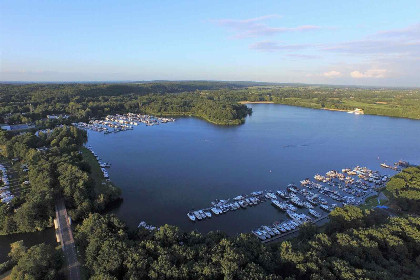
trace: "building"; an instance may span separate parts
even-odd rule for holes
[[[31,124],[19,124],[15,125],[3,125],[2,124],[1,129],[8,131],[21,131],[30,129],[35,128],[35,125]]]

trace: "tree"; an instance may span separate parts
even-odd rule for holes
[[[38,279],[43,280],[47,280],[58,279],[58,269],[60,265],[58,254],[52,246],[43,244],[39,244],[32,247],[27,250],[26,253],[21,256],[16,266],[12,270],[11,275],[11,279],[23,280],[32,279],[36,280]]]
[[[22,240],[18,241],[17,241],[10,244],[11,248],[11,249],[8,255],[11,259],[12,261],[17,263],[20,259],[20,258],[26,254],[27,249],[24,245]]]

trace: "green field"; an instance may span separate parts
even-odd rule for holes
[[[104,177],[98,162],[94,155],[86,148],[82,147],[80,151],[82,152],[83,160],[89,164],[90,168],[90,176],[94,183],[94,189],[96,200],[97,205],[99,208],[99,210],[104,210],[106,204],[118,199],[120,193],[120,189],[111,182],[107,181]]]

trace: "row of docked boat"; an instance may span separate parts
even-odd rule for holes
[[[0,200],[2,203],[9,204],[14,197],[14,196],[10,191],[10,187],[9,178],[7,173],[7,169],[4,165],[0,164],[0,175],[1,173],[0,182]]]
[[[159,230],[159,227],[158,227],[151,225],[147,224],[145,221],[141,221],[138,226],[138,228],[142,228],[146,229],[150,231]]]
[[[203,220],[207,218],[212,218],[212,213],[215,215],[219,215],[230,211],[234,211],[240,209],[244,209],[250,206],[254,206],[264,201],[269,197],[266,192],[262,191],[253,192],[248,195],[240,195],[235,197],[231,199],[222,199],[211,202],[211,207],[195,211],[188,212],[187,214],[188,218],[192,221],[198,221]]]
[[[381,176],[378,171],[373,171],[365,167],[356,166],[352,169],[348,168],[342,169],[342,173],[332,170],[328,172],[323,176],[318,174],[313,177],[317,182],[313,182],[308,178],[299,182],[303,188],[299,188],[293,184],[289,184],[285,190],[279,190],[275,192],[278,198],[271,197],[274,193],[268,195],[273,205],[287,214],[295,224],[300,224],[313,221],[307,214],[300,214],[296,212],[300,208],[308,208],[308,213],[316,221],[326,216],[317,210],[315,210],[315,206],[319,206],[319,209],[328,213],[338,206],[338,203],[342,203],[342,205],[351,204],[355,205],[359,204],[363,201],[356,197],[363,198],[380,186],[381,186],[389,179],[388,176]],[[274,223],[273,226],[262,226],[252,231],[260,240],[267,240],[279,235],[287,233],[287,229],[283,226],[283,231],[278,227],[281,223]],[[326,198],[337,201],[337,204],[329,202]],[[303,200],[297,195],[303,195]],[[341,191],[350,195],[346,195],[339,192]],[[338,187],[336,190],[330,188]],[[321,184],[326,182],[328,185]],[[279,198],[284,200],[283,202]]]
[[[211,212],[207,210],[198,210],[196,211],[188,212],[187,214],[188,218],[192,221],[196,221],[196,220],[200,221],[207,218],[211,218],[212,216]]]
[[[72,123],[72,125],[80,129],[89,130],[106,134],[113,133],[115,133],[123,131],[132,130],[134,126],[123,124],[118,124],[101,120],[92,120],[88,123],[80,122],[76,123]]]
[[[361,203],[366,196],[383,184],[388,180],[388,176],[381,176],[378,171],[373,171],[365,167],[356,166],[354,169],[346,168],[339,171],[332,170],[323,175],[315,174],[315,181],[312,181],[308,178],[304,180],[300,181],[302,188],[290,183],[286,188],[275,191],[269,190],[254,192],[248,195],[240,195],[230,199],[213,201],[211,208],[189,212],[188,216],[192,221],[210,218],[204,212],[206,211],[213,215],[217,215],[241,208],[245,208],[269,200],[277,208],[284,212],[290,219],[289,221],[262,226],[252,231],[260,240],[265,240],[280,236],[296,229],[300,225],[306,222],[315,222],[323,218],[336,207],[348,204],[356,205]],[[297,213],[302,209],[307,209],[306,213]]]
[[[71,124],[81,129],[89,130],[103,133],[107,134],[120,132],[122,131],[133,130],[133,127],[143,123],[149,126],[158,125],[162,123],[174,122],[176,120],[174,118],[170,118],[156,117],[149,115],[145,115],[130,113],[121,115],[119,114],[106,116],[104,120],[90,120],[89,123],[81,122]]]
[[[281,236],[298,229],[299,226],[306,222],[310,222],[311,218],[304,214],[299,214],[287,209],[287,214],[292,219],[281,222],[275,222],[271,225],[267,226],[268,225],[263,225],[256,229],[251,232],[258,237],[262,241],[271,239],[272,238]]]
[[[112,167],[111,166],[111,164],[107,162],[102,162],[102,160],[99,156],[93,149],[91,145],[88,145],[86,148],[95,156],[96,160],[97,160],[102,172],[105,179],[109,180],[109,174],[106,168]]]
[[[388,165],[385,163],[381,163],[380,166],[384,168],[388,168],[397,171],[401,171],[401,170],[410,166],[410,163],[406,161],[400,160],[397,162],[396,162],[392,165]]]
[[[146,126],[158,125],[162,123],[174,122],[175,120],[174,118],[158,117],[153,116],[149,115],[146,115],[131,113],[121,115],[119,114],[113,115],[109,115],[104,119],[107,121],[115,123],[130,125],[138,125],[142,123],[146,124]]]

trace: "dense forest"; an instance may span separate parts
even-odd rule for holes
[[[48,133],[39,132],[38,137],[32,133],[26,133],[15,135],[8,132],[0,131],[0,146],[2,153],[0,158],[4,162],[9,162],[16,180],[12,190],[15,196],[9,204],[0,203],[0,234],[6,234],[20,232],[29,232],[43,229],[52,226],[54,216],[55,218],[54,203],[56,196],[64,197],[66,205],[69,209],[70,214],[75,221],[81,219],[92,212],[105,208],[104,205],[118,198],[120,194],[119,189],[110,184],[104,186],[101,193],[96,192],[94,187],[95,183],[90,175],[90,165],[85,162],[80,152],[80,147],[86,140],[87,135],[85,131],[71,127],[64,126],[55,129]],[[27,167],[26,172],[22,170]]]
[[[155,232],[149,232],[143,229],[136,232],[129,232],[122,221],[111,215],[102,216],[98,214],[92,214],[78,226],[76,236],[85,266],[86,272],[93,279],[316,279],[418,279],[420,275],[420,218],[412,216],[398,217],[390,217],[381,209],[365,210],[352,206],[338,208],[331,213],[331,220],[322,231],[311,225],[304,225],[298,238],[269,245],[261,244],[253,235],[243,234],[231,238],[220,232],[214,232],[204,235],[194,232],[184,233],[177,227],[165,225]]]
[[[401,210],[417,214],[418,216],[420,213],[420,166],[415,167],[411,167],[407,168],[395,176],[388,182],[387,187],[388,192]]]
[[[191,115],[202,118],[214,123],[226,125],[243,123],[244,119],[251,111],[245,105],[215,99],[211,96],[200,94],[200,90],[224,89],[229,90],[247,85],[239,83],[199,82],[182,82],[174,83],[166,82],[164,83],[127,84],[40,84],[18,85],[0,85],[0,114],[3,118],[0,122],[15,123],[38,122],[43,119],[49,114],[58,114],[65,113],[71,115],[73,120],[87,120],[91,117],[99,118],[108,114],[134,112],[158,115]]]
[[[90,118],[99,118],[109,114],[132,112],[159,115],[189,115],[199,117],[217,124],[232,125],[244,123],[245,117],[252,112],[244,105],[237,104],[241,101],[267,101],[275,103],[322,109],[329,109],[352,110],[357,107],[363,109],[366,114],[380,115],[420,119],[420,89],[393,89],[342,87],[275,85],[239,82],[155,82],[153,83],[107,84],[30,84],[14,85],[4,84],[0,85],[0,123],[5,122],[11,124],[33,122],[39,125],[48,125],[45,121],[47,114],[67,114],[72,117],[67,123],[71,121],[82,120],[86,121]]]
[[[8,253],[9,259],[6,263],[0,264],[0,274],[12,268],[10,275],[10,279],[20,279],[24,280],[29,279],[41,279],[46,280],[63,279],[63,272],[59,271],[63,263],[63,259],[60,252],[50,245],[43,244],[35,245],[29,248],[24,247],[23,241],[18,241],[11,244],[11,248],[9,254]]]

